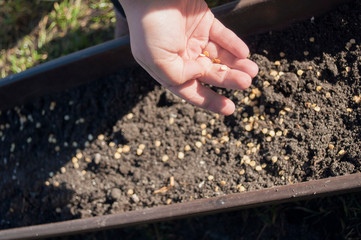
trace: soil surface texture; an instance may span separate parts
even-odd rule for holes
[[[194,107],[171,94],[139,68],[121,71],[107,78],[51,96],[46,96],[25,105],[2,111],[0,117],[0,229],[102,215],[188,201],[246,191],[359,172],[361,168],[361,77],[361,1],[354,1],[325,15],[296,24],[286,30],[256,35],[245,39],[252,53],[251,58],[260,66],[260,73],[254,80],[251,88],[245,91],[217,90],[235,101],[237,109],[233,115],[225,117]]]

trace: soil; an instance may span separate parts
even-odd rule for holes
[[[171,94],[139,68],[124,70],[107,78],[51,96],[45,96],[31,103],[3,111],[0,116],[0,229],[95,216],[139,209],[246,191],[359,172],[361,168],[361,106],[360,99],[361,42],[360,23],[361,1],[355,1],[321,17],[296,24],[284,31],[271,32],[246,38],[252,53],[251,58],[259,64],[260,71],[251,88],[245,91],[217,90],[235,100],[238,109],[233,115],[225,117],[194,107]]]

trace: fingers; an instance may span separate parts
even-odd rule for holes
[[[222,64],[224,64],[233,69],[237,69],[237,70],[245,72],[253,78],[254,77],[258,74],[258,69],[259,71],[257,64],[252,61],[248,59],[242,59],[238,58],[227,50],[221,47],[213,42],[209,42],[205,49],[204,50],[208,51],[210,55],[210,59],[212,59],[216,58],[220,59]]]
[[[246,44],[233,32],[224,26],[219,20],[215,19],[214,18],[213,24],[210,30],[210,40],[214,42],[234,55],[239,58],[244,59],[249,55],[249,50]]]
[[[176,86],[172,86],[168,88],[171,92],[184,99],[190,103],[202,108],[221,114],[225,115],[229,115],[233,113],[235,109],[234,103],[229,99],[216,93],[209,88],[203,85],[197,80],[190,80],[181,85]]]

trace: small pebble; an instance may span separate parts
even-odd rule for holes
[[[101,160],[101,154],[100,153],[96,153],[94,158],[94,162],[95,164],[99,164]]]
[[[133,203],[138,203],[140,201],[139,197],[135,194],[134,193],[131,197],[131,199],[135,202]]]
[[[246,190],[245,187],[240,184],[238,186],[237,184],[237,188],[240,192],[244,192]]]
[[[229,70],[227,69],[229,68],[225,65],[223,65],[219,68],[223,71]]]
[[[121,190],[118,188],[114,188],[111,190],[111,194],[110,194],[112,199],[115,200],[119,200],[121,198],[122,194]]]
[[[88,135],[88,140],[91,141],[93,140],[93,135],[91,134]]]

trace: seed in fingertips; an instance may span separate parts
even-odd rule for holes
[[[227,69],[229,68],[225,65],[223,65],[219,68],[223,71],[229,70]]]
[[[214,63],[220,64],[221,62],[221,60],[217,58],[215,58],[211,61]]]
[[[206,55],[204,56],[209,57],[209,52],[207,51],[203,51],[203,55]]]
[[[199,56],[202,57],[206,57],[206,55],[202,53],[200,53]]]

